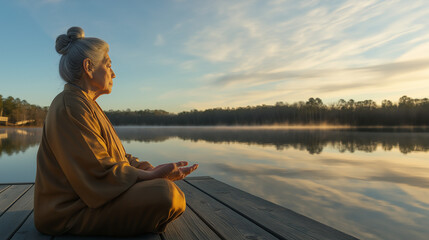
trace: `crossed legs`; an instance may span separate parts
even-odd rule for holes
[[[185,211],[186,205],[185,197],[183,193],[172,181],[160,178],[151,180],[139,182],[134,185],[125,192],[110,202],[99,208],[95,209],[86,208],[78,216],[79,222],[67,233],[77,235],[93,235],[116,236],[131,236],[141,234],[147,232],[160,232],[164,231],[168,223],[172,221],[181,215]]]

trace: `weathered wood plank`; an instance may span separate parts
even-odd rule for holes
[[[4,191],[5,190],[11,186],[9,185],[0,185],[0,193]]]
[[[185,180],[202,180],[209,179],[213,179],[212,177],[208,176],[196,176],[192,177],[186,177]]]
[[[156,234],[146,234],[141,236],[133,237],[126,237],[122,238],[118,237],[114,237],[96,236],[77,236],[69,235],[57,236],[52,239],[57,240],[161,240],[161,239],[160,235]]]
[[[188,206],[192,210],[212,229],[217,232],[215,233],[225,239],[276,239],[274,236],[264,230],[237,213],[190,185],[184,182],[179,182],[176,183],[181,189],[185,193]]]
[[[41,240],[56,239],[132,239],[160,240],[183,239],[356,239],[352,237],[304,216],[228,185],[206,176],[188,177],[183,181],[175,182],[185,192],[188,205],[187,209],[181,217],[169,225],[166,232],[161,235],[155,234],[144,235],[132,238],[80,237],[70,235],[53,237],[41,234],[34,228],[34,219],[32,211],[34,186],[26,184],[14,185],[4,184],[0,185],[0,240],[12,238],[12,240],[31,239]]]
[[[160,240],[162,239],[160,235],[159,234],[149,233],[150,234],[145,234],[140,236],[132,237],[116,237],[96,236],[80,236],[68,235],[56,236],[52,239],[57,240]]]
[[[0,216],[2,216],[7,209],[20,197],[32,186],[30,185],[13,185],[6,189],[2,192],[0,194]]]
[[[0,239],[9,239],[15,232],[24,222],[30,214],[33,208],[33,203],[34,187],[31,187],[28,191],[17,200],[0,218]]]
[[[255,196],[214,179],[196,180],[187,180],[187,182],[228,206],[247,218],[255,222],[260,226],[277,236],[289,239],[292,238],[297,238],[301,239],[303,233],[315,239],[322,239],[326,240],[333,239],[357,239],[353,237],[321,223],[290,210]]]
[[[164,240],[211,240],[222,239],[216,235],[188,206],[184,213],[176,220],[172,222],[168,225],[166,230],[163,234]]]
[[[34,223],[34,212],[31,213],[31,214],[24,223],[13,236],[10,240],[49,240],[53,237],[46,235],[42,234],[36,230]]]

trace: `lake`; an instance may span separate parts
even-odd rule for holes
[[[191,176],[211,176],[226,183],[295,211],[359,238],[364,239],[429,239],[429,205],[429,131],[425,129],[394,128],[390,129],[293,129],[270,127],[115,127],[127,152],[155,165],[163,163],[184,160],[201,165]],[[35,182],[36,155],[42,132],[41,128],[0,128],[0,183],[23,182]]]

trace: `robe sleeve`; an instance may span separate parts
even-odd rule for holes
[[[64,174],[74,190],[87,206],[91,208],[97,208],[116,197],[136,183],[137,179],[138,169],[132,167],[126,159],[113,159],[108,153],[106,140],[101,135],[101,127],[95,114],[86,100],[78,97],[64,97],[64,105],[56,114],[56,120],[48,123],[51,127],[48,136],[50,146]]]
[[[140,162],[138,158],[133,156],[132,155],[127,153],[125,156],[127,159],[130,165],[134,167],[138,168],[140,164]]]

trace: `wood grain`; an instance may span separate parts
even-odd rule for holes
[[[34,223],[34,213],[33,211],[29,217],[28,217],[24,223],[13,236],[10,240],[49,240],[53,237],[46,235],[42,234],[36,230]]]
[[[166,231],[162,234],[147,234],[130,238],[117,238],[86,236],[77,236],[67,235],[54,237],[41,234],[35,228],[34,224],[33,203],[34,185],[30,184],[9,185],[5,184],[0,185],[0,240],[6,239],[19,240],[31,239],[42,240],[60,239],[64,240],[73,239],[89,240],[100,239],[156,240],[229,239],[344,239],[355,239],[355,238],[330,227],[285,208],[206,176],[190,177],[176,183],[186,195],[187,209],[181,217],[169,224]]]
[[[199,180],[197,179],[186,180],[186,181],[229,207],[247,218],[255,222],[260,226],[273,234],[279,238],[290,239],[321,239],[325,240],[336,239],[357,239],[353,237],[321,223],[290,210],[255,196],[214,179]]]
[[[277,239],[272,235],[222,204],[188,184],[184,182],[177,182],[176,184],[180,187],[185,194],[188,207],[192,209],[211,229],[215,229],[217,234],[224,239]]]
[[[12,185],[0,185],[0,194],[2,192],[11,186]]]
[[[30,214],[33,208],[33,203],[34,187],[30,187],[30,189],[23,195],[9,208],[7,210],[0,218],[0,239],[7,239],[11,238],[16,231],[24,222]]]
[[[95,236],[79,236],[67,235],[59,236],[52,238],[55,240],[161,240],[161,239],[160,235],[156,234],[146,234],[141,236],[133,237],[125,237],[123,238],[119,237],[115,237]]]
[[[164,240],[214,240],[221,239],[195,214],[193,210],[188,207],[187,208],[184,213],[179,218],[172,222],[168,225],[165,233],[163,233]]]
[[[2,216],[7,209],[29,189],[32,185],[13,185],[6,189],[2,192],[0,194],[0,216]]]

